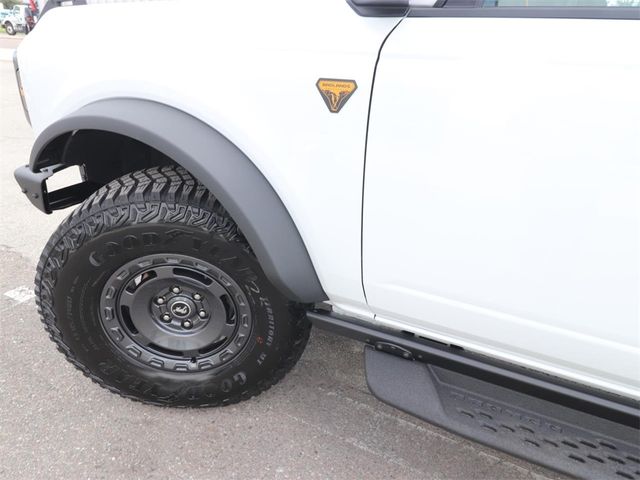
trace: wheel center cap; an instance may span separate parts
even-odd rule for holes
[[[171,313],[176,317],[181,318],[189,318],[192,314],[192,308],[190,304],[185,301],[181,300],[176,300],[170,304],[170,309]]]

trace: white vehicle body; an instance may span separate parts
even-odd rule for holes
[[[329,301],[339,310],[369,322],[383,324],[628,397],[640,398],[640,79],[640,22],[634,20],[551,18],[367,18],[356,15],[345,0],[303,1],[298,0],[229,2],[202,0],[189,2],[209,22],[206,28],[191,29],[179,40],[156,32],[174,18],[177,2],[136,2],[57,8],[48,12],[17,51],[32,126],[38,135],[56,121],[93,102],[116,97],[157,101],[188,113],[219,131],[251,159],[277,192],[298,229]],[[315,85],[319,78],[354,79],[359,87],[338,114],[329,112]],[[129,34],[113,36],[113,24]]]

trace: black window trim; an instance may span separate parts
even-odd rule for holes
[[[569,19],[601,19],[624,20],[640,20],[640,8],[636,7],[448,7],[446,5],[442,8],[426,7],[414,7],[409,10],[407,17],[457,17],[496,18],[546,18]]]
[[[511,7],[481,6],[481,1],[477,0],[475,6],[454,6],[449,2],[438,0],[434,6],[424,7],[410,4],[410,0],[346,0],[358,15],[368,17],[465,17],[488,18],[547,18],[570,19],[600,19],[623,20],[640,20],[640,7],[635,7]]]

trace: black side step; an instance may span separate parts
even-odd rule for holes
[[[542,374],[466,352],[461,349],[405,335],[401,332],[385,330],[328,312],[314,311],[307,314],[315,325],[367,343],[365,359],[368,384],[373,394],[381,400],[409,413],[454,432],[512,454],[557,470],[584,478],[640,480],[640,405],[634,400],[618,397]]]
[[[411,362],[368,346],[365,350],[365,364],[368,385],[374,395],[382,401],[411,414],[456,433],[509,453],[569,474],[588,479],[640,479],[640,454],[638,446],[638,431],[606,420],[439,367],[418,362]]]

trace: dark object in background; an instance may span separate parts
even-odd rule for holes
[[[39,10],[34,0],[29,0],[29,8],[25,10],[25,34],[27,34],[34,29],[38,19]]]

